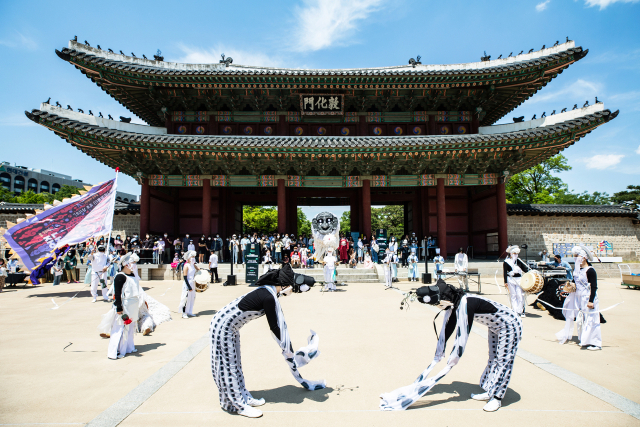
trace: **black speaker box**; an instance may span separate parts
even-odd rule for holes
[[[432,277],[431,273],[423,273],[422,276],[422,283],[425,284],[431,284],[432,282]]]

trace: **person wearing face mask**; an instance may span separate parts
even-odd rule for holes
[[[332,292],[336,291],[336,287],[335,285],[334,278],[336,267],[337,260],[333,253],[333,248],[328,246],[327,252],[322,262],[324,266],[324,282],[325,280],[324,290]]]
[[[184,282],[182,286],[181,300],[179,305],[178,310],[182,314],[182,318],[186,319],[189,317],[195,317],[193,310],[196,295],[195,284],[195,273],[200,269],[196,264],[196,259],[197,253],[191,249],[185,253],[184,257],[185,263],[183,269],[183,278]]]
[[[133,268],[138,257],[132,253],[128,253],[121,258],[122,270],[116,276],[114,280],[114,295],[115,301],[111,310],[103,316],[102,321],[98,329],[104,337],[109,336],[108,359],[122,359],[126,354],[138,352],[134,344],[134,339],[140,307],[144,302],[142,289],[136,279]],[[124,315],[128,317],[123,319]]]
[[[509,292],[510,296],[511,308],[521,317],[525,317],[524,310],[525,298],[525,294],[520,285],[520,281],[523,274],[529,271],[529,269],[525,263],[517,257],[521,249],[516,244],[508,247],[506,251],[508,255],[503,264],[503,269],[504,283]]]
[[[436,352],[433,360],[414,383],[391,392],[381,394],[380,410],[405,410],[435,386],[459,361],[463,354],[474,321],[488,327],[489,355],[488,363],[480,379],[480,386],[484,392],[480,394],[470,394],[473,400],[486,401],[483,411],[492,412],[499,409],[512,375],[515,358],[522,335],[522,321],[513,310],[499,303],[477,296],[471,296],[439,279],[435,285],[418,288],[415,292],[407,293],[401,305],[402,309],[416,298],[419,302],[437,306],[445,311],[443,323],[438,338]],[[444,359],[446,343],[453,334],[455,340],[446,365],[440,372],[429,378],[428,376],[437,363]]]
[[[200,239],[198,243],[198,253],[199,263],[203,263],[204,262],[204,258],[207,252],[207,241],[205,236],[203,234]]]
[[[165,250],[164,251],[162,263],[165,264],[170,264],[174,252],[172,251],[174,250],[172,241],[168,235],[168,233],[164,233],[162,240],[164,242],[164,246]]]
[[[563,314],[565,318],[565,328],[556,334],[559,343],[563,344],[573,336],[573,322],[578,317],[578,335],[580,347],[595,351],[602,349],[601,322],[599,308],[599,300],[597,294],[597,273],[590,263],[594,258],[593,252],[583,245],[572,247],[572,252],[575,258],[575,266],[573,274],[575,290],[566,297],[563,306]]]
[[[189,234],[186,234],[184,238],[182,240],[182,249],[183,253],[187,252],[189,250],[188,247],[191,242],[191,238],[190,238]]]
[[[220,262],[224,262],[223,249],[223,241],[219,234],[216,234],[216,236],[214,240],[214,250]]]
[[[101,245],[97,247],[97,251],[94,249],[88,258],[91,262],[92,273],[91,274],[91,288],[92,302],[95,303],[98,296],[97,290],[100,286],[102,295],[104,301],[108,301],[108,288],[106,282],[106,272],[108,268],[107,263],[107,256],[105,252],[105,245]]]
[[[153,255],[154,239],[148,233],[145,235],[145,239],[142,244],[142,253],[141,260],[143,264],[151,263]]]
[[[211,353],[211,364],[213,377],[218,389],[220,404],[223,410],[252,418],[262,417],[262,412],[255,407],[265,405],[265,399],[255,399],[246,388],[242,367],[240,349],[240,329],[250,321],[265,316],[273,337],[278,344],[294,378],[307,390],[318,390],[326,387],[325,380],[313,381],[304,379],[298,370],[319,356],[319,338],[312,330],[306,346],[294,352],[282,309],[279,301],[279,297],[308,291],[315,283],[312,277],[294,273],[290,265],[286,264],[280,269],[272,270],[262,275],[256,283],[258,288],[236,299],[215,313],[210,325]]]

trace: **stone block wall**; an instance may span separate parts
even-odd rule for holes
[[[597,243],[605,240],[613,245],[613,256],[621,256],[625,260],[639,260],[636,251],[640,252],[640,226],[633,223],[631,218],[602,217],[541,216],[533,216],[512,215],[508,217],[508,232],[509,244],[527,244],[529,256],[536,254],[543,249],[547,249],[548,253],[552,253],[554,243]]]
[[[15,224],[19,218],[26,218],[26,214],[0,214],[0,228],[7,228],[7,221],[9,221]]]
[[[134,233],[140,233],[140,214],[127,214],[125,215],[114,215],[113,222],[113,231],[112,235],[114,236],[119,234],[123,239],[127,236],[133,236]]]

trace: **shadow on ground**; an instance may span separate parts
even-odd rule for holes
[[[438,384],[422,398],[412,405],[408,410],[432,407],[449,402],[455,402],[471,400],[471,393],[482,393],[483,391],[478,385],[461,382],[454,382],[450,384]],[[504,407],[521,400],[521,395],[511,389],[508,389],[502,401],[502,406]],[[452,395],[445,399],[437,399],[438,396],[433,396],[440,393]]]
[[[290,385],[286,385],[273,389],[267,390],[263,390],[252,392],[252,394],[256,399],[264,398],[266,402],[279,403],[302,404],[306,398],[307,399],[318,402],[324,402],[329,398],[329,394],[335,390],[331,386],[321,390],[309,391],[299,386]]]

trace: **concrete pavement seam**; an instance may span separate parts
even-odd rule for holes
[[[208,345],[208,333],[207,333],[155,372],[141,383],[125,396],[97,416],[85,425],[88,427],[115,427],[124,420],[182,369]]]

